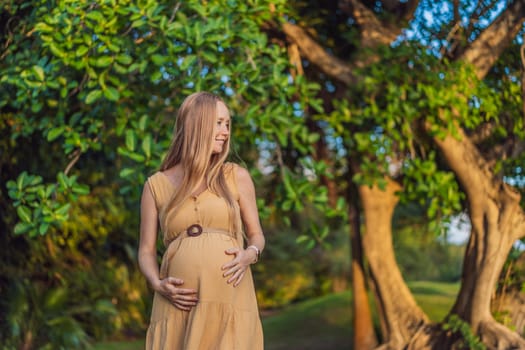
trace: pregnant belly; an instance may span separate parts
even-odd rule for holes
[[[174,255],[171,258],[168,265],[168,275],[174,277],[182,279],[185,283],[180,287],[185,288],[193,288],[198,290],[200,295],[203,288],[216,289],[231,288],[231,285],[227,284],[227,278],[222,276],[223,272],[221,268],[224,264],[235,258],[235,255],[227,255],[225,252],[226,249],[239,246],[234,239],[223,234],[215,233],[204,233],[197,237],[188,237],[183,239]]]

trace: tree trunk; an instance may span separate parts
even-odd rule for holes
[[[499,324],[493,319],[490,308],[491,297],[494,291],[500,272],[514,242],[522,235],[525,224],[524,215],[520,205],[520,195],[504,182],[493,175],[480,154],[463,132],[459,128],[460,140],[448,135],[445,139],[435,138],[436,143],[467,194],[468,206],[472,227],[471,234],[465,255],[461,289],[455,304],[451,312],[457,315],[470,324],[472,329],[490,349],[525,348],[525,341],[518,334]]]
[[[361,237],[361,226],[358,203],[357,190],[354,184],[349,183],[348,214],[350,227],[351,249],[352,250],[351,261],[353,300],[353,308],[354,316],[353,320],[354,336],[354,349],[368,350],[374,349],[378,343],[373,326],[372,315],[366,285],[366,275],[364,267],[362,250],[363,248]]]
[[[472,229],[465,255],[461,288],[455,304],[451,311],[469,323],[472,329],[489,349],[512,349],[525,348],[525,341],[516,333],[496,322],[492,316],[490,306],[491,298],[501,270],[515,240],[521,237],[525,228],[525,216],[520,206],[520,195],[495,175],[482,156],[460,127],[457,126],[460,139],[448,136],[443,139],[434,136],[434,141],[441,151],[466,192]],[[525,17],[525,3],[521,0],[511,2],[495,21],[482,32],[478,38],[468,46],[459,58],[474,65],[478,78],[483,78],[503,51],[513,39],[521,28]]]
[[[363,237],[363,247],[367,258],[371,277],[376,295],[377,305],[380,316],[383,339],[385,349],[404,349],[409,340],[428,322],[428,318],[418,306],[403,279],[395,259],[391,232],[393,212],[398,201],[396,194],[401,188],[395,181],[388,179],[385,191],[377,187],[360,186],[359,190],[364,212],[366,231]]]

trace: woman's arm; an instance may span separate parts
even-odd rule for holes
[[[239,202],[241,217],[245,228],[247,239],[247,249],[230,248],[225,253],[232,254],[236,256],[233,260],[223,266],[222,270],[228,270],[223,273],[224,278],[229,276],[227,283],[233,283],[235,287],[240,283],[249,265],[256,262],[265,245],[265,240],[260,221],[257,206],[255,188],[251,177],[249,173],[246,169],[236,165],[233,171],[236,171],[237,184],[239,195]]]
[[[239,166],[237,167],[237,180],[239,195],[239,202],[242,220],[244,225],[248,243],[247,241],[248,246],[253,245],[262,252],[265,246],[265,239],[261,225],[257,206],[255,188],[251,177],[248,170]]]
[[[191,307],[196,305],[197,299],[195,290],[191,289],[178,288],[177,286],[184,284],[183,280],[172,277],[168,277],[161,280],[159,276],[159,269],[157,261],[157,253],[156,246],[158,226],[158,213],[152,193],[147,183],[146,183],[143,190],[141,202],[140,238],[138,254],[138,258],[139,268],[153,289],[161,294],[169,300],[178,308],[184,310],[190,310]]]

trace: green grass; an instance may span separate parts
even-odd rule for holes
[[[443,320],[453,305],[456,296],[459,290],[460,284],[458,283],[451,283],[433,282],[419,281],[417,282],[410,282],[408,285],[414,296],[418,304],[432,321],[438,322]]]
[[[277,315],[269,317],[263,320],[266,350],[302,349],[307,350],[312,349],[349,349],[352,341],[351,315],[351,293],[349,292],[329,295],[293,305],[287,308]]]
[[[306,350],[351,350],[352,331],[351,294],[348,290],[347,292],[329,295],[295,304],[288,307],[271,316],[263,318],[263,324],[265,339],[265,350],[301,349]],[[418,303],[432,321],[440,321],[448,312],[454,301],[459,288],[459,284],[420,281],[407,283]],[[97,343],[93,350],[143,350],[145,341]]]

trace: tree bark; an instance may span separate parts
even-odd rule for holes
[[[491,298],[501,270],[514,242],[524,235],[525,216],[520,205],[520,195],[493,173],[490,166],[461,128],[457,126],[460,140],[449,135],[442,139],[434,137],[435,142],[464,189],[467,196],[469,213],[472,228],[465,255],[461,288],[454,306],[451,311],[469,323],[472,329],[490,349],[502,349],[525,348],[525,341],[516,333],[496,322],[492,316],[490,306]],[[525,19],[525,1],[513,1],[491,25],[486,28],[474,42],[470,44],[459,58],[474,65],[478,78],[483,78],[503,51],[513,39],[521,28]]]
[[[461,139],[448,136],[442,139],[436,137],[434,141],[458,178],[467,195],[469,213],[472,227],[471,234],[465,254],[461,289],[451,312],[456,314],[471,325],[472,329],[490,349],[498,349],[525,348],[525,341],[518,334],[499,324],[492,317],[490,306],[491,298],[501,270],[514,241],[525,234],[522,230],[525,216],[520,206],[520,195],[501,180],[493,175],[482,156],[461,129],[457,129]]]
[[[297,44],[302,54],[313,64],[319,67],[321,71],[322,71],[347,85],[353,84],[357,82],[356,78],[353,73],[351,67],[341,60],[329,54],[299,26],[287,22],[282,24],[282,28],[284,32],[291,40]]]
[[[393,30],[384,27],[372,11],[371,11],[358,0],[348,0],[352,15],[357,24],[360,26],[361,42],[361,46],[365,48],[373,48],[383,44],[389,43],[395,40],[401,31]]]
[[[352,253],[351,258],[352,283],[354,316],[353,320],[354,336],[354,349],[367,350],[374,349],[378,343],[373,326],[372,316],[366,284],[366,274],[363,259],[363,247],[361,229],[361,225],[357,187],[350,182],[348,194],[348,218],[350,227],[351,249]]]
[[[384,344],[381,348],[390,349],[403,349],[411,338],[428,322],[428,318],[417,304],[403,279],[395,258],[391,231],[393,213],[398,200],[396,192],[402,189],[400,185],[388,178],[385,191],[377,187],[359,186],[359,193],[363,206],[366,231],[362,238],[364,251],[367,258],[371,277],[376,295],[377,306],[379,310]]]

